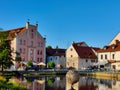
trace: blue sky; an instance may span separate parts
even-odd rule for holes
[[[47,40],[46,45],[51,45],[52,47],[56,47],[57,45],[61,48],[67,48],[73,41],[78,42],[85,41],[89,46],[102,47],[110,42],[119,31],[120,33],[120,0],[1,0],[0,5],[0,27],[6,30],[9,29],[25,26],[27,19],[30,19],[30,23],[34,25],[37,21],[39,25],[39,32],[40,32],[42,36],[46,36]]]

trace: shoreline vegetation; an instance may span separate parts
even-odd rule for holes
[[[9,81],[3,76],[0,76],[0,90],[26,90],[28,89],[22,86],[19,86],[17,83]]]

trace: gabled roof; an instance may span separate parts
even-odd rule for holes
[[[90,47],[97,52],[97,51],[101,49],[97,47]]]
[[[60,48],[56,49],[50,48],[46,48],[46,54],[49,56],[65,56],[65,53],[66,49],[58,49]]]
[[[26,27],[22,27],[20,28],[13,29],[4,31],[1,32],[8,32],[9,34],[7,38],[10,39],[14,38],[17,33],[18,35],[22,33],[26,30],[27,30]]]
[[[8,32],[11,34],[14,34],[12,33],[16,34],[14,33],[19,34],[20,34],[26,30],[27,30],[26,27],[20,27],[22,28],[18,28],[5,31]]]
[[[74,43],[72,44],[73,46],[80,58],[91,59],[97,59],[97,57],[93,51],[91,47],[85,46],[80,46],[79,43]],[[81,43],[81,42],[80,41],[80,43]]]
[[[116,40],[120,40],[120,32],[118,33],[117,34],[114,38],[113,38],[109,44],[110,45],[115,44]]]
[[[103,49],[98,50],[97,52],[100,53],[105,52],[109,52],[120,51],[120,41],[117,41],[116,44],[113,44],[109,46],[104,46]]]

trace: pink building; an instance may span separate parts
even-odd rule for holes
[[[9,33],[9,38],[13,37],[11,38],[13,38],[11,42],[11,46],[14,51],[17,52],[15,51],[19,52],[22,59],[22,61],[26,62],[28,61],[32,61],[37,63],[41,62],[45,62],[45,38],[42,37],[40,33],[39,33],[37,29],[38,29],[38,24],[34,25],[32,25],[28,22],[27,22],[25,27],[16,28],[16,29],[7,30]],[[13,54],[14,59],[16,56],[16,54]]]

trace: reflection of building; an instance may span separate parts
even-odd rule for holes
[[[106,66],[107,69],[112,70],[120,70],[120,54],[119,56],[120,52],[120,33],[118,33],[116,37],[112,40],[108,46],[104,46],[104,48],[100,50],[98,50],[98,59],[99,63],[101,63]]]
[[[32,89],[30,90],[45,90],[45,80],[34,80]]]
[[[42,78],[42,80],[37,80],[31,81],[24,79],[19,78],[19,79],[15,77],[14,77],[10,79],[10,81],[18,84],[18,85],[26,87],[28,90],[45,90],[45,78]]]
[[[44,61],[45,59],[45,38],[43,38],[40,34],[37,29],[38,29],[38,24],[34,25],[32,25],[28,22],[27,22],[25,27],[15,28],[17,29],[6,30],[8,31],[5,31],[9,33],[9,37],[7,38],[11,39],[12,37],[11,46],[12,50],[15,50],[13,51],[16,52],[20,53],[21,58],[23,62],[32,61],[39,63],[40,62],[46,62]],[[13,56],[14,59],[16,56],[16,55],[14,52]]]
[[[49,61],[53,61],[55,64],[56,68],[62,67],[63,68],[67,67],[66,66],[65,55],[65,51],[67,50],[63,49],[57,48],[56,49],[50,48],[46,48],[46,54],[47,58],[46,56],[47,62],[48,64]]]
[[[78,70],[79,70],[89,67],[87,66],[92,66],[96,61],[97,63],[97,57],[95,51],[97,48],[95,49],[96,48],[92,48],[88,46],[87,45],[85,42],[76,42],[78,43],[73,42],[71,46],[66,50],[66,67],[68,68],[72,67]]]

